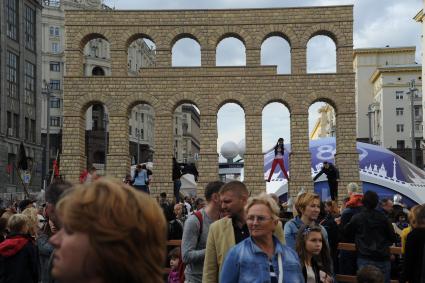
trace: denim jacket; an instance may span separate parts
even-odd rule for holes
[[[284,226],[284,230],[285,244],[289,247],[295,250],[296,248],[296,236],[297,238],[298,231],[303,224],[304,226],[304,224],[298,215],[296,217],[288,221]],[[322,228],[322,233],[329,247],[327,231],[326,230],[322,225],[318,225]]]
[[[268,256],[255,244],[251,237],[249,237],[232,248],[228,253],[224,261],[220,277],[220,283],[250,282],[259,283],[263,283],[270,282],[270,272]],[[283,282],[288,283],[304,283],[304,278],[302,274],[301,267],[298,256],[295,251],[281,244],[275,236],[272,237],[275,244],[275,249],[272,261],[273,267],[277,277],[279,277],[278,256],[282,255],[283,278]]]

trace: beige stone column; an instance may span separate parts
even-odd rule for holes
[[[246,66],[257,66],[261,65],[261,49],[255,48],[247,48],[246,51]]]
[[[127,76],[128,73],[127,68],[128,70],[127,57],[127,50],[123,49],[112,49],[110,50],[111,60],[111,75],[115,77],[120,77]]]
[[[60,174],[64,176],[66,180],[73,183],[77,183],[81,173],[86,167],[85,144],[85,118],[78,115],[68,115],[65,113],[72,113],[65,110],[63,120],[62,143],[62,152],[60,160]],[[78,113],[77,109],[74,113]]]
[[[246,139],[246,149],[244,159],[244,182],[247,186],[249,191],[254,195],[258,194],[265,191],[264,170],[264,157],[262,153],[262,112],[258,113],[247,113],[245,116],[245,125],[246,131],[245,135]]]
[[[154,157],[153,180],[152,184],[150,185],[151,195],[156,197],[161,192],[166,192],[170,199],[173,195],[172,169],[173,147],[173,117],[171,113],[155,113],[155,122],[154,131],[155,135],[154,140]]]
[[[336,51],[337,53],[337,72],[340,73],[352,73],[353,71],[353,65],[352,60],[353,48],[352,44],[347,46],[338,46]]]
[[[108,147],[107,156],[106,171],[107,175],[113,177],[121,179],[125,177],[125,175],[130,173],[130,158],[129,153],[128,130],[128,116],[116,115],[111,114],[109,117],[109,122],[108,126],[109,132]]]
[[[219,181],[218,168],[217,139],[217,118],[216,114],[203,114],[201,111],[200,122],[201,123],[200,132],[201,145],[200,152],[200,159],[197,168],[199,173],[198,186],[198,196],[203,197],[203,189],[205,188],[206,184],[212,181]]]
[[[214,67],[216,64],[216,50],[214,49],[202,49],[201,52],[201,66],[204,67]]]
[[[65,63],[66,61],[64,75],[67,76],[74,76],[78,77],[84,75],[84,69],[83,54],[82,50],[78,49],[67,49],[65,52]]]
[[[307,64],[306,55],[307,57],[306,51],[307,51],[306,47],[296,46],[295,46],[291,48],[291,74],[305,74],[307,69]]]
[[[172,56],[171,49],[167,48],[158,48],[156,51],[156,66],[159,67],[171,67],[171,62]]]
[[[303,188],[307,191],[313,191],[313,182],[311,176],[311,157],[309,149],[308,122],[308,112],[302,113],[291,113],[290,119],[291,121],[291,146],[290,165],[289,163],[290,170],[289,177],[290,175],[289,190],[290,194],[292,197],[296,196],[300,189]]]
[[[338,188],[338,198],[341,202],[347,195],[346,187],[349,182],[356,182],[361,187],[359,172],[359,156],[356,147],[356,115],[354,111],[350,113],[338,113],[336,116],[336,150],[335,161],[340,173],[340,180]]]

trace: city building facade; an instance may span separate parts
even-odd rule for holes
[[[41,79],[39,67],[41,63],[41,12],[42,8],[41,1],[31,0],[5,0],[0,2],[0,29],[0,120],[0,198],[9,200],[24,197],[23,184],[24,180],[31,193],[41,188],[42,150],[40,133],[41,105]],[[17,161],[20,157],[19,151],[21,142],[24,146],[26,156],[28,160],[28,166],[27,175],[32,178],[25,178],[18,169]]]
[[[49,154],[43,156],[43,176],[46,176],[46,158],[50,158],[48,165],[51,170],[53,161],[61,151],[61,146],[63,119],[63,94],[65,34],[65,10],[111,10],[109,6],[104,5],[102,0],[60,0],[52,1],[46,0],[43,2],[42,21],[42,69],[44,88],[42,100],[41,123],[42,138],[43,144],[48,143],[50,148]],[[98,169],[100,174],[104,172],[105,150],[108,140],[108,109],[96,106],[86,110],[86,145],[87,167],[94,165]],[[129,118],[129,139],[133,165],[137,160],[137,148],[139,144],[139,158],[140,162],[152,161],[152,154],[154,150],[152,125],[154,117],[152,109],[147,106],[137,105],[133,110]],[[101,37],[88,42],[84,47],[84,76],[111,76],[110,44]],[[142,39],[137,39],[130,44],[128,51],[128,74],[136,77],[140,68],[155,65],[155,53],[154,46],[150,46]],[[145,128],[140,127],[137,117],[141,119],[146,117]],[[49,132],[49,139],[46,138]]]
[[[415,64],[412,65],[387,66],[378,68],[372,75],[370,80],[373,85],[373,101],[369,110],[372,142],[389,149],[423,169],[423,159],[421,145],[423,137],[422,81],[421,72],[422,66]],[[414,134],[413,147],[416,153],[416,160],[412,161],[411,155],[412,145],[412,113],[413,117]],[[411,92],[409,85],[412,81],[416,82],[416,90]],[[413,100],[413,109],[412,106],[412,98]]]
[[[375,143],[391,150],[410,161],[412,148],[411,143],[411,112],[409,88],[409,84],[414,80],[417,86],[422,84],[421,66],[415,62],[416,47],[406,47],[363,48],[354,50],[354,68],[356,77],[357,137],[358,141]],[[414,106],[413,110],[414,116],[415,137],[414,139],[416,155],[416,159],[413,163],[423,169],[423,161],[421,143],[423,139],[422,95],[421,87],[414,92]]]

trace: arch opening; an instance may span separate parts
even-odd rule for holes
[[[324,161],[335,165],[336,143],[335,139],[336,137],[336,112],[333,106],[323,100],[320,100],[310,105],[309,110],[309,127],[310,149],[312,165],[312,176],[313,178],[321,171]],[[333,185],[329,182],[324,174],[314,182],[314,191],[320,195],[322,200],[331,199],[331,189]]]
[[[243,41],[235,37],[226,37],[219,42],[216,48],[216,66],[246,66],[246,50]]]
[[[326,35],[315,35],[308,41],[307,46],[307,73],[336,73],[336,45],[333,39]]]
[[[290,169],[289,164],[289,154],[291,151],[290,141],[291,143],[290,122],[290,111],[282,102],[271,102],[264,107],[262,113],[262,148],[264,156],[264,178],[266,181],[266,188],[268,193],[275,193],[280,196],[285,197],[288,190],[288,178]],[[278,142],[281,137],[283,140],[283,153],[282,150],[282,146]]]
[[[86,168],[95,167],[98,175],[104,175],[107,167],[107,158],[109,142],[109,112],[106,106],[101,103],[95,102],[89,106],[85,112],[85,153],[87,158],[86,163]]]
[[[174,110],[173,115],[173,155],[179,165],[180,165],[182,176],[181,180],[184,185],[179,192],[186,196],[188,195],[192,196],[196,195],[196,191],[199,173],[197,169],[201,145],[200,128],[200,112],[198,108],[194,103],[183,102],[178,104]]]
[[[88,41],[84,47],[83,51],[84,55],[84,76],[111,76],[111,65],[110,48],[110,44],[105,38],[101,37],[97,37],[92,39]],[[103,75],[101,74],[103,70]]]
[[[217,144],[217,149],[219,156],[219,175],[221,180],[226,182],[232,180],[243,180],[243,175],[245,147],[245,110],[239,105],[232,102],[227,102],[221,106],[217,113],[217,131],[218,135]]]
[[[291,74],[291,48],[289,42],[284,37],[275,35],[269,37],[262,43],[261,48],[261,65],[277,65],[277,74]]]
[[[201,66],[201,47],[199,43],[195,39],[188,37],[183,37],[175,42],[172,48],[172,67],[197,67]]]
[[[148,38],[144,37],[136,38],[128,44],[127,55],[127,68],[129,76],[138,76],[140,69],[146,67],[154,67],[156,63],[156,46],[154,42]]]

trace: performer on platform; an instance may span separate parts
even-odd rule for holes
[[[272,166],[267,182],[270,182],[272,176],[277,165],[278,163],[283,173],[288,181],[289,181],[289,178],[286,170],[284,164],[284,159],[283,161],[284,155],[284,150],[285,152],[284,145],[284,140],[283,138],[279,138],[277,143],[275,147],[274,148],[275,157],[273,161]]]

